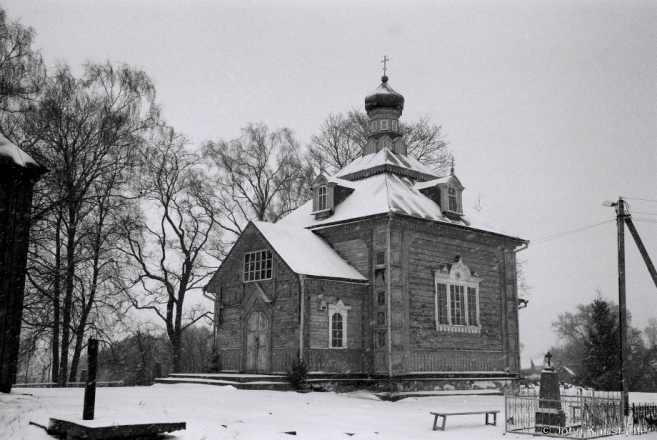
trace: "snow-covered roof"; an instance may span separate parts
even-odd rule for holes
[[[576,376],[576,374],[572,369],[567,366],[562,366],[562,369],[566,372],[572,376]]]
[[[464,207],[464,214],[460,220],[452,220],[443,215],[439,205],[419,191],[418,186],[424,183],[417,183],[412,179],[391,173],[383,173],[359,180],[349,182],[355,190],[340,203],[336,206],[332,215],[318,221],[312,214],[312,200],[303,205],[278,222],[277,225],[308,228],[364,217],[392,212],[429,220],[464,226],[484,231],[491,232],[507,236],[514,237],[497,224],[482,214]],[[343,179],[334,179],[338,181]]]
[[[253,224],[290,268],[294,272],[298,274],[320,277],[367,281],[365,277],[341,257],[321,238],[309,230],[299,227],[292,227],[280,224],[273,224],[264,222],[254,221]]]
[[[0,132],[0,161],[9,161],[9,162],[22,167],[27,167],[39,169],[43,168],[31,157],[24,151],[10,141],[3,135]]]
[[[339,171],[334,177],[351,180],[356,177],[366,173],[370,170],[373,174],[375,170],[382,170],[386,167],[393,167],[403,171],[407,171],[418,177],[423,177],[423,181],[438,178],[438,176],[429,168],[422,164],[414,158],[394,153],[389,148],[383,148],[376,153],[369,154],[361,157],[355,160]]]

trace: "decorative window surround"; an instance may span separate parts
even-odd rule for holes
[[[329,337],[328,345],[330,349],[346,349],[347,347],[348,313],[352,306],[345,306],[341,299],[335,304],[329,304],[328,307]],[[341,316],[342,336],[339,340],[339,345],[334,346],[333,330],[333,318],[335,314],[339,314]]]
[[[458,257],[457,263],[444,265],[438,268],[435,273],[435,291],[434,295],[435,305],[434,315],[437,331],[468,333],[481,333],[480,309],[479,304],[479,285],[482,279],[478,277],[477,273],[472,271],[462,262],[462,258]],[[466,324],[452,324],[458,320]],[[459,296],[458,303],[453,302]],[[474,304],[475,310],[471,310]]]

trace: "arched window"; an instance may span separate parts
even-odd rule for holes
[[[328,347],[336,349],[347,349],[347,333],[348,313],[352,306],[345,306],[342,300],[338,300],[336,304],[329,304],[328,307],[329,335]]]
[[[328,209],[328,204],[327,189],[326,185],[323,185],[319,187],[318,192],[318,210],[320,211]]]
[[[458,205],[457,192],[455,188],[453,187],[449,187],[448,191],[449,203],[449,210],[453,212],[459,212]]]
[[[331,348],[339,348],[343,347],[343,316],[339,313],[334,313],[331,318],[332,329],[331,340]]]

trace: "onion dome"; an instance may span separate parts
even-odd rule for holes
[[[400,94],[394,91],[387,83],[388,77],[384,75],[382,78],[382,83],[376,91],[365,98],[365,109],[368,113],[373,110],[378,109],[393,109],[402,112],[404,105],[404,97]]]

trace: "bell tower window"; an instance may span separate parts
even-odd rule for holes
[[[458,205],[457,190],[453,187],[449,187],[448,191],[449,203],[449,210],[453,212],[459,212]]]
[[[391,130],[395,132],[399,131],[398,130],[398,122],[396,120],[392,120],[391,123]]]
[[[377,131],[377,121],[372,121],[371,124],[371,131],[373,132]]]
[[[388,120],[381,120],[381,130],[383,131],[387,131],[388,129]]]
[[[328,198],[327,189],[326,185],[323,185],[319,187],[318,192],[318,210],[321,211],[328,209]]]

